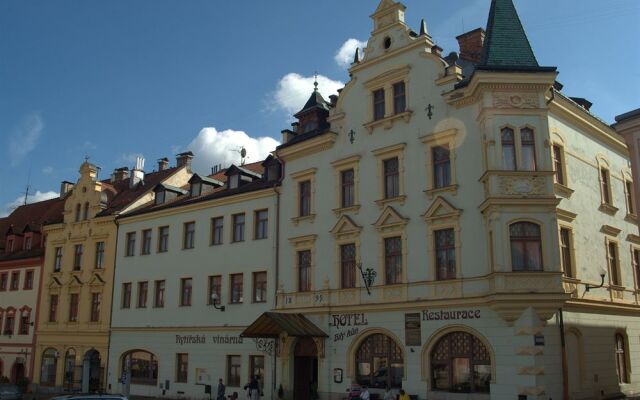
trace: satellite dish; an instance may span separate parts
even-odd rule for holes
[[[246,156],[247,151],[246,150],[243,146],[240,151],[240,154],[242,158],[245,158]]]

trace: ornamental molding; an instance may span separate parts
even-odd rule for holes
[[[520,196],[531,195],[542,195],[546,194],[545,185],[546,187],[546,181],[545,177],[534,176],[528,177],[506,176],[500,176],[498,182],[499,192],[504,195],[516,195]]]
[[[495,92],[493,95],[493,106],[496,108],[539,108],[539,97],[537,93],[531,92],[512,93],[506,92]]]
[[[621,229],[608,225],[604,225],[603,224],[600,230],[601,232],[607,235],[616,237],[620,234],[621,230]]]
[[[394,229],[401,229],[408,223],[409,219],[404,217],[400,214],[391,206],[387,206],[383,211],[377,220],[373,225],[378,231],[386,231]]]

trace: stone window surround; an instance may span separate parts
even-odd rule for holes
[[[334,167],[337,185],[336,186],[336,206],[333,210],[336,215],[339,216],[343,213],[350,212],[357,214],[360,208],[359,187],[359,162],[362,156],[358,155],[353,155],[330,163]],[[342,207],[342,197],[341,174],[342,172],[351,169],[354,171],[354,205],[347,207]]]
[[[316,176],[317,168],[310,168],[290,174],[291,179],[293,180],[296,186],[295,209],[294,217],[290,220],[296,225],[303,221],[313,222],[315,220],[316,202],[315,200],[316,196]],[[300,183],[306,181],[310,181],[310,211],[309,215],[301,216],[300,213]]]
[[[456,151],[458,130],[455,128],[432,133],[425,135],[420,138],[425,145],[427,178],[425,194],[431,199],[437,194],[445,192],[451,192],[454,196],[457,192],[458,186],[456,176]],[[432,148],[445,145],[449,148],[450,173],[451,175],[450,179],[451,185],[435,189],[434,176],[433,153]]]
[[[316,259],[316,241],[317,237],[316,233],[311,235],[299,236],[288,239],[293,251],[292,252],[293,278],[292,285],[294,286],[292,292],[299,292],[298,283],[299,274],[298,257],[298,253],[301,251],[309,250],[311,255],[310,276],[311,276],[310,289],[308,292],[312,292],[317,289],[315,283]]]
[[[377,177],[379,187],[378,194],[379,199],[374,202],[381,208],[390,203],[395,203],[404,204],[406,198],[404,181],[405,167],[404,150],[406,146],[406,143],[399,143],[394,145],[388,146],[378,149],[372,151],[377,160]],[[399,191],[399,196],[391,198],[385,198],[384,173],[384,161],[395,157],[398,157]]]

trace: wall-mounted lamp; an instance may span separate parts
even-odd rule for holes
[[[589,292],[591,288],[592,289],[602,288],[604,285],[604,280],[606,273],[606,271],[605,270],[601,268],[600,273],[601,281],[600,285],[595,286],[595,285],[586,284],[585,289],[586,292]]]
[[[215,309],[225,312],[225,306],[219,304],[220,302],[219,295],[218,297],[217,293],[213,293],[211,296],[211,303]]]
[[[367,268],[363,270],[362,265],[362,263],[358,263],[357,266],[360,272],[364,282],[368,295],[371,295],[370,287],[372,286],[374,282],[377,275],[376,271],[371,268]]]

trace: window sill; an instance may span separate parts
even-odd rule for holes
[[[315,219],[316,214],[310,214],[308,215],[291,218],[291,221],[296,225],[298,225],[300,222],[307,221],[311,223],[313,223]]]
[[[554,185],[554,190],[556,194],[562,197],[566,198],[570,198],[571,196],[574,192],[574,190],[562,184],[555,182]]]
[[[429,189],[424,191],[430,200],[431,199],[437,195],[440,194],[448,192],[452,193],[452,194],[456,196],[459,185],[455,184],[453,184],[448,186]]]
[[[232,244],[238,243],[242,243],[246,241],[244,239],[242,240],[236,240],[229,242]]]
[[[638,219],[637,214],[629,214],[629,213],[624,217],[625,221],[638,225]]]
[[[375,203],[381,208],[388,204],[397,203],[401,205],[403,205],[405,201],[407,196],[405,195],[401,195],[396,197],[383,199],[376,200]]]
[[[612,205],[606,203],[602,203],[599,207],[598,209],[603,212],[610,215],[615,215],[619,209],[616,207]]]
[[[563,275],[563,281],[566,282],[570,283],[577,284],[581,283],[581,279],[564,275],[564,272]]]
[[[348,207],[342,207],[333,209],[332,211],[338,216],[342,215],[342,214],[351,212],[355,214],[359,212],[360,206],[361,208],[360,204],[356,204]]]
[[[412,115],[413,111],[407,110],[401,113],[395,114],[376,120],[371,121],[363,125],[371,134],[375,128],[379,126],[383,126],[385,130],[390,130],[396,120],[402,119],[406,122],[409,122]]]

